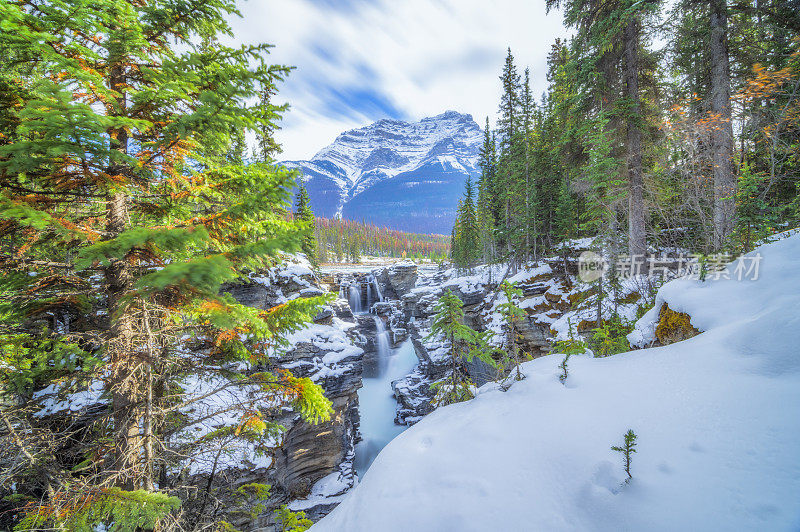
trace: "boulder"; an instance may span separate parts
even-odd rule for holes
[[[434,394],[430,386],[432,381],[424,374],[423,370],[418,367],[409,375],[402,379],[392,382],[392,387],[398,406],[395,423],[402,425],[410,425],[415,423],[433,410],[431,400]]]
[[[659,311],[659,318],[655,330],[655,335],[660,345],[666,345],[685,340],[697,335],[701,332],[691,324],[691,318],[688,314],[672,310],[666,303],[663,303]]]
[[[403,261],[392,266],[385,270],[388,283],[398,298],[408,293],[416,285],[417,277],[417,265],[410,261]]]

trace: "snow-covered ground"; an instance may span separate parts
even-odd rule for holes
[[[758,280],[673,281],[661,287],[657,301],[689,314],[702,335],[669,346],[639,350],[606,358],[571,357],[565,385],[558,380],[563,355],[549,355],[522,365],[526,378],[504,393],[491,383],[483,387],[476,399],[437,410],[396,438],[379,454],[362,481],[331,514],[314,526],[313,531],[346,531],[641,530],[800,530],[800,267],[800,238],[800,234],[755,250],[762,256]],[[620,455],[610,448],[620,444],[628,428],[638,434],[638,447],[632,463],[633,480],[626,484]],[[646,340],[658,310],[646,314],[636,328]]]

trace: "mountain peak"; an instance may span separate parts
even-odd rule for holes
[[[319,216],[331,217],[337,215],[416,232],[449,232],[466,175],[477,176],[479,148],[482,142],[482,131],[471,115],[449,110],[437,115],[414,122],[385,118],[368,125],[343,132],[333,142],[314,155],[311,160],[285,162],[286,166],[302,170],[313,208]],[[415,209],[408,208],[403,215],[398,210],[401,204]],[[374,195],[389,194],[381,198]]]
[[[459,120],[474,122],[473,118],[471,114],[462,113],[452,110],[448,110],[433,117],[423,118],[422,121],[430,121],[448,119],[461,119]]]

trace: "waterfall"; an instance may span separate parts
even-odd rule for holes
[[[363,386],[358,390],[360,418],[360,432],[363,440],[356,445],[355,468],[361,479],[382,448],[408,427],[393,423],[396,415],[397,403],[392,390],[392,382],[409,375],[418,362],[412,342],[408,340],[395,350],[390,349],[388,333],[381,318],[375,315],[377,359],[372,367],[365,359],[363,378]]]
[[[361,300],[361,292],[359,284],[355,282],[349,286],[349,304],[353,313],[362,313]]]
[[[389,334],[386,330],[382,318],[375,316],[374,319],[376,327],[376,344],[378,367],[377,377],[382,376],[385,372],[390,356],[390,351]]]
[[[379,285],[377,280],[374,276],[370,275],[369,282],[374,288],[378,298],[378,301],[384,301],[383,296],[380,289],[380,285]]]
[[[367,283],[366,305],[367,311],[371,311],[371,307],[373,302],[372,297],[372,288],[370,283]]]

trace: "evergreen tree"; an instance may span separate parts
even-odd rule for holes
[[[268,163],[274,160],[275,156],[281,153],[282,149],[275,139],[274,133],[278,128],[276,121],[280,119],[280,113],[286,110],[288,105],[278,107],[271,104],[271,100],[276,91],[274,87],[267,86],[262,88],[259,95],[260,101],[260,105],[257,109],[261,119],[256,132],[256,138],[257,144],[254,153],[254,159],[260,162]],[[275,79],[282,80],[282,76]]]
[[[473,390],[474,386],[463,367],[462,360],[470,361],[475,356],[494,367],[495,363],[491,356],[491,351],[488,346],[488,335],[484,333],[478,333],[463,323],[464,316],[463,303],[459,297],[454,294],[450,290],[446,290],[439,300],[434,308],[435,314],[432,321],[431,332],[428,338],[442,337],[448,344],[450,364],[448,375],[437,386],[437,392],[435,400],[436,406],[441,406],[470,399],[475,396]]]
[[[635,451],[637,435],[630,428],[624,436],[624,446],[612,446],[611,449],[622,454],[624,458],[624,469],[628,477],[626,480],[627,483],[632,477],[631,472],[631,466],[632,454],[637,452]]]
[[[295,218],[304,224],[303,231],[303,239],[301,244],[301,248],[305,254],[310,263],[315,267],[319,265],[317,249],[315,217],[310,205],[310,201],[307,190],[301,181],[295,200],[296,207],[295,214]]]
[[[523,164],[522,171],[524,184],[523,195],[523,228],[522,226],[524,248],[521,252],[523,260],[527,259],[533,251],[536,257],[535,249],[539,236],[538,206],[539,202],[539,196],[532,168],[533,160],[532,141],[536,108],[536,103],[531,92],[530,83],[530,70],[526,67],[520,93],[522,124],[520,135],[523,148]]]
[[[524,242],[523,223],[525,199],[524,173],[524,140],[522,132],[522,117],[520,96],[521,82],[511,51],[509,48],[500,78],[502,89],[497,130],[499,138],[496,180],[497,185],[495,190],[501,203],[502,224],[498,232],[498,246],[502,251],[503,256],[510,260],[515,260],[524,255]]]
[[[19,528],[91,529],[113,521],[117,529],[152,528],[175,506],[181,480],[168,478],[198,443],[165,441],[195,419],[187,411],[198,399],[191,383],[212,381],[228,387],[251,386],[253,395],[225,415],[239,420],[204,437],[206,441],[269,441],[280,428],[267,414],[274,405],[292,406],[309,422],[328,418],[332,409],[318,384],[271,370],[270,357],[284,345],[286,336],[312,318],[326,298],[297,299],[275,309],[261,310],[241,305],[221,290],[223,284],[247,279],[247,273],[280,262],[279,252],[300,249],[302,227],[285,219],[295,174],[268,164],[242,165],[240,132],[271,126],[276,108],[248,104],[288,70],[265,63],[266,44],[233,48],[220,44],[216,37],[231,32],[226,19],[236,12],[232,2],[211,0],[200,3],[77,0],[69,2],[0,2],[0,49],[8,50],[15,67],[3,71],[0,100],[15,102],[1,114],[5,125],[14,127],[0,144],[0,241],[3,273],[0,318],[2,372],[0,409],[5,427],[20,427],[15,442],[18,459],[11,467],[16,501],[35,501],[15,508],[22,518]],[[86,424],[78,431],[40,416],[33,392],[51,385],[67,395],[89,384],[108,401],[84,406],[106,408],[103,414],[80,412]],[[66,438],[77,455],[60,452]],[[209,516],[194,515],[195,524]]]
[[[617,0],[605,3],[594,0],[548,0],[548,8],[563,5],[566,24],[579,30],[574,41],[580,66],[578,78],[583,92],[581,108],[588,116],[587,132],[592,130],[596,119],[602,115],[607,126],[615,131],[612,147],[619,143],[620,149],[612,149],[611,154],[621,162],[616,171],[626,178],[628,235],[629,254],[641,256],[647,252],[643,170],[643,132],[646,124],[641,95],[642,64],[647,57],[643,50],[641,24],[655,13],[659,1],[637,2],[630,0]]]
[[[464,255],[464,251],[460,244],[462,243],[459,238],[460,230],[460,221],[458,215],[454,221],[454,223],[450,237],[450,241],[451,255],[450,253],[451,262],[459,268],[465,262]],[[458,213],[463,211],[462,200],[459,200],[456,212]]]
[[[505,301],[498,306],[498,310],[504,321],[505,332],[506,366],[513,366],[510,371],[516,381],[522,380],[523,376],[520,370],[521,359],[517,342],[519,322],[526,317],[525,312],[516,304],[515,299],[522,296],[522,291],[513,284],[506,280],[500,285],[500,289],[505,297]]]
[[[569,189],[568,183],[563,179],[558,190],[554,211],[554,224],[553,231],[555,238],[559,241],[564,241],[576,237],[578,225],[576,214],[577,207],[575,199]]]
[[[480,233],[475,206],[474,190],[471,178],[468,175],[465,185],[464,197],[459,203],[453,236],[453,244],[455,251],[453,255],[454,264],[458,267],[464,269],[472,269],[480,258]]]
[[[500,203],[498,199],[496,176],[496,154],[495,139],[490,127],[489,120],[487,116],[484,131],[484,140],[479,153],[479,165],[481,172],[478,184],[478,190],[476,206],[476,213],[479,229],[482,253],[482,261],[487,262],[492,262],[495,256],[496,250],[495,236],[498,228],[502,222]]]

